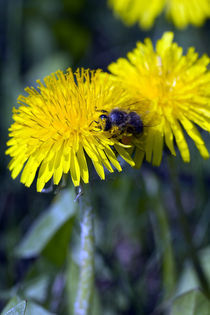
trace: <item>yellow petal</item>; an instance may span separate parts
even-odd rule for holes
[[[188,119],[183,116],[180,119],[181,122],[183,126],[188,134],[193,140],[201,155],[204,159],[208,159],[209,157],[209,153],[201,136],[198,130],[195,125],[188,120]]]
[[[94,165],[96,171],[102,180],[106,179],[105,178],[105,174],[104,169],[101,163],[99,162],[97,162],[93,161],[93,165]]]
[[[129,154],[122,146],[114,144],[116,145],[114,146],[117,151],[122,158],[129,164],[132,166],[135,166],[135,162],[132,159]]]
[[[112,164],[119,172],[123,170],[122,169],[121,166],[116,157],[114,153],[110,147],[108,146],[107,145],[104,149],[105,152],[109,159]]]
[[[167,146],[172,154],[172,155],[176,156],[176,153],[174,148],[173,139],[174,137],[169,124],[167,120],[165,120],[164,125],[164,131],[165,141]]]
[[[70,167],[71,177],[74,184],[74,186],[79,186],[80,182],[80,168],[77,157],[74,151],[75,150],[72,150],[71,155],[71,165]]]
[[[78,162],[80,166],[81,178],[83,179],[84,183],[88,183],[89,181],[89,173],[86,159],[82,145],[80,143],[79,149],[77,153]]]
[[[158,127],[154,136],[153,156],[153,165],[158,166],[160,165],[162,159],[163,151],[163,134],[162,132]]]
[[[190,160],[190,154],[187,142],[186,141],[182,130],[178,122],[177,121],[173,121],[175,122],[171,124],[171,127],[174,134],[177,145],[181,154],[182,158],[185,162],[189,162]]]
[[[135,168],[140,168],[143,162],[144,156],[145,156],[145,152],[141,150],[141,149],[137,147],[135,152],[133,160],[134,160],[135,164]]]

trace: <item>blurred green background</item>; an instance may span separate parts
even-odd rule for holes
[[[20,184],[18,179],[13,181],[7,168],[9,158],[4,155],[8,138],[8,128],[12,121],[12,107],[16,105],[17,96],[23,93],[26,86],[36,85],[36,81],[59,69],[83,67],[92,69],[101,68],[106,71],[107,65],[134,48],[138,40],[143,41],[145,37],[151,37],[154,42],[167,30],[175,31],[175,39],[186,51],[189,46],[194,46],[200,54],[206,53],[210,55],[210,20],[201,28],[189,27],[183,31],[178,31],[162,15],[157,19],[153,28],[146,32],[135,26],[128,28],[114,16],[104,0],[0,0],[0,92],[1,99],[0,112],[0,133],[1,137],[0,158],[0,175],[1,181],[0,200],[0,308],[4,314],[71,314],[78,277],[79,215],[74,203],[75,193],[71,184],[57,195],[53,193],[45,194],[37,193],[35,184],[29,189]],[[101,182],[93,171],[89,189],[95,213],[94,223],[96,239],[95,262],[96,273],[94,298],[92,309],[93,315],[136,314],[188,314],[208,315],[210,307],[204,295],[197,289],[199,285],[188,256],[176,208],[176,199],[172,183],[174,179],[169,172],[167,152],[161,165],[158,169],[144,163],[140,170],[135,170],[123,164],[123,173],[106,176],[106,181]],[[177,172],[179,191],[197,253],[207,277],[210,281],[210,235],[209,231],[210,215],[210,161],[203,161],[190,142],[191,152],[191,162],[185,165],[178,155],[172,162]],[[203,133],[208,148],[210,148],[209,134]],[[14,308],[18,313],[6,312],[18,303],[18,308]]]

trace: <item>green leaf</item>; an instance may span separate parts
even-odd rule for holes
[[[50,279],[49,275],[45,274],[46,275],[39,275],[38,277],[34,278],[22,285],[22,290],[25,298],[28,299],[32,299],[38,302],[43,303],[47,298],[47,291],[50,283]]]
[[[186,293],[184,294],[175,299],[172,305],[170,315],[199,315],[197,314],[204,315],[210,315],[210,303],[206,297],[198,290],[193,290]]]
[[[59,229],[47,245],[45,249],[43,250],[42,255],[47,258],[50,262],[53,262],[57,267],[61,266],[64,262],[68,253],[69,242],[72,230],[73,222],[73,218],[71,218],[71,219],[65,222],[63,226]]]
[[[21,301],[20,298],[16,297],[15,297],[13,298],[12,298],[3,310],[1,314],[4,315],[25,315],[26,305],[26,301]]]
[[[35,303],[29,301],[29,302],[24,301],[26,300],[22,300],[17,296],[16,296],[11,299],[2,312],[1,315],[56,315],[50,312],[49,312],[39,305]]]
[[[42,307],[35,303],[31,302],[30,302],[26,304],[28,305],[27,306],[26,310],[25,315],[55,315],[55,314],[50,312],[46,310]]]
[[[186,265],[180,280],[179,283],[176,293],[176,295],[180,295],[189,291],[193,289],[197,289],[199,287],[199,283],[197,277],[197,276],[191,263],[188,262]],[[210,283],[210,247],[207,247],[199,251],[199,256],[200,262],[205,273],[207,279]]]
[[[66,285],[66,289],[68,305],[68,314],[73,314],[74,312],[74,304],[78,287],[79,275],[79,268],[78,266],[71,257],[71,255],[70,254],[67,263],[67,268]]]
[[[60,192],[56,198],[54,202],[50,208],[43,213],[32,226],[16,250],[17,255],[22,258],[28,258],[33,257],[39,255],[53,237],[58,231],[68,220],[74,216],[76,208],[76,205],[74,201],[75,195],[73,190],[66,189],[66,190]]]

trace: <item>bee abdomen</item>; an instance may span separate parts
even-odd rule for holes
[[[129,112],[127,116],[127,123],[126,121],[127,128],[127,132],[132,134],[137,135],[141,134],[143,131],[143,123],[139,115],[135,112]]]

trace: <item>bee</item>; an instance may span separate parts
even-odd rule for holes
[[[103,131],[111,131],[115,129],[119,131],[115,134],[118,135],[132,135],[137,137],[141,135],[143,132],[143,123],[139,115],[135,112],[134,111],[128,112],[118,109],[113,109],[109,114],[108,112],[103,110],[103,115],[102,113],[99,117],[99,122],[98,122],[100,126]]]

